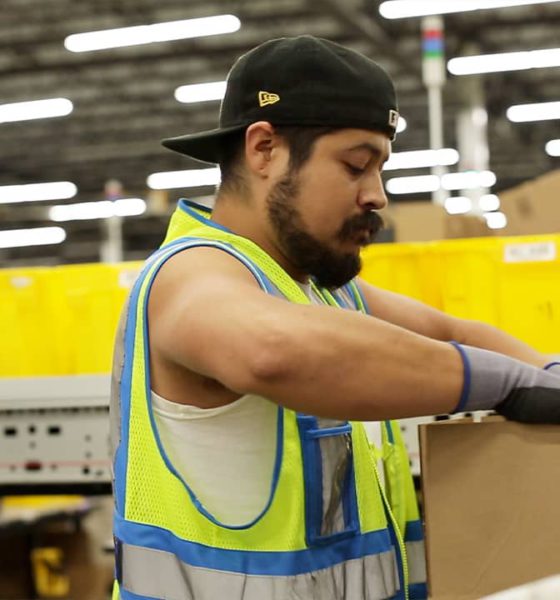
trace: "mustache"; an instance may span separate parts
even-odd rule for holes
[[[370,231],[370,241],[373,241],[377,235],[385,226],[384,222],[381,216],[376,212],[371,211],[360,215],[357,215],[347,220],[342,226],[338,234],[338,238],[342,241],[354,238],[357,233],[365,230],[366,229]]]

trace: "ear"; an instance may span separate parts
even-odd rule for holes
[[[277,166],[279,151],[283,143],[275,132],[274,128],[268,121],[260,121],[252,124],[247,128],[245,136],[245,158],[248,169],[257,176],[266,179]]]

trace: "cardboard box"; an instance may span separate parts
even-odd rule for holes
[[[473,215],[447,215],[446,224],[446,238],[449,239],[463,238],[484,237],[497,234],[497,230],[489,229],[484,218]]]
[[[442,206],[429,202],[424,201],[420,202],[403,202],[394,204],[382,214],[388,226],[394,230],[394,242],[411,242],[488,236],[495,233],[488,228],[484,219],[471,215],[449,215]]]
[[[549,233],[560,233],[560,170],[555,170],[536,179],[500,193],[501,210],[505,213],[508,220],[506,228],[502,231],[502,235],[525,235]]]
[[[433,600],[468,600],[560,573],[560,426],[532,426],[509,422],[495,416],[478,424],[468,419],[437,422],[420,426],[421,463],[427,549],[427,559],[430,596]]]
[[[447,214],[444,208],[431,202],[421,201],[423,202],[401,202],[392,204],[382,215],[387,224],[394,229],[394,238],[396,242],[432,241],[445,238],[446,219]]]

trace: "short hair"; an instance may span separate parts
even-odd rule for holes
[[[289,170],[293,173],[298,171],[307,161],[310,157],[315,143],[319,138],[333,132],[337,128],[324,126],[275,126],[275,132],[286,141],[290,154]],[[219,164],[221,175],[221,182],[220,189],[226,191],[244,191],[245,185],[242,168],[245,145],[245,130],[232,135],[224,145]]]

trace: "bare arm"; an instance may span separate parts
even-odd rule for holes
[[[451,345],[422,336],[379,319],[326,306],[301,306],[264,294],[244,266],[227,254],[215,249],[197,248],[178,254],[166,263],[156,278],[150,300],[150,341],[152,350],[179,365],[216,380],[235,392],[259,394],[287,407],[320,416],[349,419],[374,420],[450,412],[457,406],[463,383],[463,366],[458,352]]]
[[[540,368],[544,367],[550,361],[548,357],[538,352],[525,343],[495,327],[481,322],[456,318],[417,301],[398,294],[377,288],[360,279],[359,284],[373,315],[394,324],[437,340],[446,341],[454,340],[460,343],[501,353]]]

